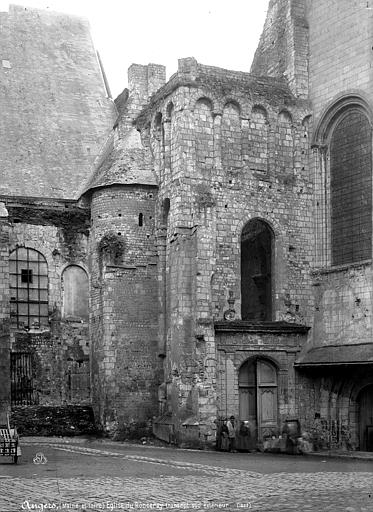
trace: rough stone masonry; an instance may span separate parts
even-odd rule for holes
[[[371,81],[372,13],[367,1],[269,0],[267,18],[249,74],[202,65],[193,58],[180,58],[177,72],[166,82],[164,66],[133,64],[129,70],[129,86],[113,103],[109,98],[84,20],[15,7],[0,16],[7,50],[2,57],[2,157],[1,285],[2,345],[4,373],[3,404],[22,405],[92,404],[96,422],[112,434],[151,427],[157,436],[171,443],[197,446],[214,445],[223,419],[232,415],[248,423],[253,446],[264,446],[268,439],[277,438],[293,425],[315,446],[373,450],[372,307],[372,112]],[[27,54],[21,40],[28,41],[37,32]],[[11,37],[20,38],[20,44],[11,44]]]

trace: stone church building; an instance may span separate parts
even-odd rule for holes
[[[91,404],[96,422],[108,431],[152,421],[154,435],[175,444],[214,444],[218,422],[231,415],[249,423],[252,438],[259,442],[281,433],[284,423],[298,419],[302,430],[317,435],[320,446],[373,451],[372,233],[373,2],[365,0],[269,0],[267,17],[250,72],[244,73],[202,65],[193,58],[180,59],[177,72],[167,81],[163,65],[131,65],[128,87],[114,102],[90,37],[88,23],[80,18],[15,6],[0,15],[0,107],[0,204],[0,409]]]

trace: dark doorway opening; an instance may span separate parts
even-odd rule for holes
[[[373,384],[363,388],[358,397],[359,411],[360,441],[360,450],[373,452]]]

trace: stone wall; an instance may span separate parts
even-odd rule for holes
[[[172,141],[174,168],[165,168],[159,198],[172,197],[168,221],[171,237],[178,225],[197,229],[201,250],[198,256],[207,266],[199,280],[204,288],[209,290],[211,277],[213,285],[213,315],[220,318],[226,306],[227,288],[233,289],[236,300],[235,307],[240,314],[240,239],[242,227],[252,218],[258,217],[267,221],[275,233],[276,303],[275,318],[280,319],[291,309],[301,317],[312,319],[312,302],[310,287],[302,298],[301,287],[293,285],[307,279],[307,265],[312,259],[312,181],[308,166],[308,150],[309,136],[305,106],[293,104],[285,115],[282,98],[275,82],[266,84],[269,90],[266,99],[255,96],[256,83],[248,75],[221,70],[198,65],[198,82],[204,82],[204,87],[179,88],[163,107],[174,104],[174,122],[177,127],[177,141]],[[240,136],[228,140],[223,128],[228,115],[229,119],[236,115]],[[228,98],[221,95],[215,85],[218,80],[225,80],[230,89]],[[227,104],[236,105],[239,114],[225,114]],[[250,104],[243,95],[245,86],[253,91]],[[203,105],[208,114],[199,112],[198,98],[205,98]],[[268,134],[267,140],[262,138],[263,124]],[[205,135],[201,135],[198,125],[199,121],[205,130]],[[235,164],[225,166],[228,158],[234,159]],[[210,148],[210,154],[202,155],[203,148]],[[206,310],[202,316],[208,317],[212,312]],[[213,125],[206,115],[214,117]],[[292,297],[288,307],[289,293]],[[302,217],[302,224],[296,222]]]
[[[306,98],[308,94],[308,66],[309,48],[307,10],[307,0],[270,0],[265,23],[261,37],[252,63],[251,72],[256,75],[284,77],[288,80],[289,86],[295,95]]]
[[[156,180],[153,171],[148,126],[141,134],[135,128],[134,121],[151,97],[165,82],[165,67],[153,64],[143,65],[133,64],[129,70],[129,90],[124,90],[116,101],[119,113],[117,122],[101,156],[97,161],[92,178],[86,188],[85,200],[90,203],[92,226],[90,244],[90,264],[92,280],[90,321],[91,325],[92,347],[93,403],[98,420],[110,431],[116,430],[119,436],[132,435],[135,428],[149,429],[148,423],[158,410],[158,383],[161,369],[158,314],[159,302],[157,267],[158,249],[155,237],[156,202],[157,194]]]
[[[345,368],[323,368],[303,370],[297,373],[297,391],[298,417],[302,426],[302,430],[309,434],[314,444],[316,450],[331,449],[364,450],[362,433],[360,427],[359,395],[365,387],[372,384],[371,371],[367,366],[355,366],[347,372]]]
[[[27,374],[33,392],[28,398],[18,393],[14,405],[23,405],[27,400],[34,404],[55,406],[67,403],[90,404],[90,381],[89,358],[90,348],[87,319],[86,315],[67,316],[64,312],[64,303],[71,298],[71,289],[67,298],[64,292],[63,279],[64,272],[72,266],[79,267],[85,276],[88,286],[87,261],[87,237],[86,212],[68,205],[57,203],[39,202],[37,207],[27,201],[23,202],[13,202],[8,206],[10,214],[10,222],[9,243],[3,260],[8,262],[9,254],[21,246],[37,251],[45,258],[47,265],[48,315],[47,322],[38,326],[17,326],[11,317],[11,355],[13,359],[12,385],[19,389],[24,385],[25,371],[24,364],[31,366],[31,375]],[[86,307],[88,311],[88,296],[85,296]]]
[[[274,364],[277,373],[278,399],[278,419],[277,428],[273,430],[273,435],[281,435],[281,427],[287,418],[294,418],[298,416],[297,386],[295,370],[293,365],[302,346],[306,342],[307,329],[292,324],[288,325],[252,325],[245,328],[237,324],[237,330],[227,322],[216,324],[217,333],[216,338],[218,357],[217,386],[218,400],[217,417],[226,418],[231,416],[240,417],[239,400],[239,388],[238,377],[240,368],[245,361],[259,359],[268,361]]]
[[[314,272],[315,308],[316,308],[314,321],[313,340],[314,345],[326,345],[368,343],[372,342],[372,296],[371,292],[372,282],[372,271],[370,263],[346,267],[337,267]]]
[[[93,402],[97,416],[103,425],[112,430],[119,424],[144,421],[156,415],[158,404],[157,387],[159,370],[157,362],[158,342],[158,289],[154,240],[154,223],[156,192],[153,187],[139,186],[114,186],[92,192],[92,237],[90,243],[90,252],[92,276],[91,312],[90,316],[92,343]]]
[[[12,413],[10,419],[10,425],[16,425],[18,434],[22,436],[63,436],[100,435],[100,430],[95,423],[91,406],[61,405],[56,406],[17,406],[12,408]]]
[[[162,264],[159,269],[159,278],[163,285],[162,301],[166,317],[160,330],[166,348],[164,387],[167,391],[166,406],[183,436],[183,427],[195,421],[202,437],[212,429],[217,409],[217,388],[216,343],[213,321],[222,318],[228,307],[227,300],[233,291],[235,315],[240,319],[241,301],[241,233],[247,222],[255,217],[265,221],[274,233],[273,270],[273,320],[288,320],[307,324],[313,318],[313,302],[309,270],[313,255],[312,242],[312,178],[308,168],[309,123],[308,105],[293,96],[282,79],[255,79],[251,75],[200,65],[193,59],[179,60],[179,72],[154,96],[150,105],[139,118],[138,125],[144,129],[150,117],[155,170],[160,181],[158,211],[167,210],[166,218],[158,218],[159,247],[162,247]]]
[[[369,3],[360,1],[353,4],[347,1],[312,2],[308,6],[310,49],[309,71],[310,75],[310,96],[314,110],[314,148],[309,165],[315,169],[315,271],[314,275],[315,297],[315,315],[313,335],[313,344],[351,344],[361,342],[370,342],[372,338],[371,311],[372,281],[371,277],[372,227],[371,190],[372,170],[370,141],[372,132],[371,90],[369,85],[372,79],[370,66],[371,48],[372,13]],[[364,130],[355,140],[349,133],[354,119],[359,119],[358,130]],[[352,178],[346,177],[336,182],[335,175],[347,172]],[[341,153],[347,161],[339,161]],[[348,119],[348,128],[342,123]],[[351,161],[347,162],[351,155],[356,155]]]
[[[320,119],[322,113],[331,103],[344,94],[360,92],[371,100],[372,96],[371,84],[373,71],[370,65],[372,49],[371,43],[373,27],[373,14],[370,2],[358,0],[352,4],[349,0],[331,0],[327,2],[320,0],[308,2],[309,43],[310,47],[309,69],[310,85],[310,97],[313,103],[314,115],[316,122]]]
[[[1,219],[0,278],[4,281],[0,307],[2,361],[8,366],[8,350],[31,353],[34,372],[35,401],[49,405],[89,401],[89,393],[76,385],[91,361],[94,407],[97,420],[109,430],[146,423],[160,411],[156,424],[163,437],[174,442],[203,444],[213,441],[216,415],[238,415],[238,371],[248,360],[271,360],[278,375],[278,424],[294,414],[306,430],[320,429],[341,446],[359,446],[359,392],[372,383],[368,369],[346,376],[342,370],[293,370],[297,357],[313,347],[372,343],[371,195],[364,194],[371,180],[371,54],[372,18],[370,1],[271,0],[265,25],[250,74],[201,65],[194,58],[180,59],[177,73],[165,84],[164,66],[134,64],[129,71],[129,86],[116,101],[119,116],[83,192],[91,211],[91,229],[88,241],[88,211],[65,199],[77,196],[116,112],[106,93],[85,20],[16,7],[0,15],[4,53],[0,61],[0,80],[3,84],[2,168],[12,168],[11,182],[4,175],[0,190],[6,195],[10,225],[5,214]],[[48,268],[48,328],[12,328],[9,346],[8,252],[20,247],[35,249],[45,257]],[[266,289],[268,306],[260,312],[267,326],[242,332],[242,286],[250,280],[262,283],[257,298]],[[70,264],[90,271],[90,315],[65,303],[81,296],[63,274]],[[344,235],[351,229],[366,239],[361,259],[338,259],[343,245],[332,240],[333,222]],[[335,162],[349,168],[356,159],[363,176],[358,192],[343,179],[342,189],[331,192]],[[252,269],[242,281],[243,243],[253,226],[266,226],[268,243],[250,244]],[[336,210],[347,202],[354,193],[351,210],[361,204],[370,213],[348,225]],[[349,108],[365,138],[351,136],[342,122]],[[31,191],[33,196],[64,197],[64,201],[12,198]],[[227,333],[216,326],[225,319],[238,324]],[[6,404],[10,393],[5,377],[0,403]]]
[[[315,299],[315,315],[310,343],[314,346],[349,346],[350,361],[354,361],[356,345],[364,342],[367,356],[371,352],[372,332],[371,314],[372,310],[372,240],[371,236],[372,222],[371,193],[372,169],[371,155],[372,115],[371,67],[372,11],[370,2],[328,1],[307,1],[309,30],[309,90],[314,112],[313,131],[313,152],[310,156],[310,167],[314,169],[315,183],[315,268],[312,274]],[[359,393],[373,383],[369,369],[364,366],[340,366],[338,360],[325,362],[324,368],[299,370],[299,399],[300,415],[306,430],[321,431],[321,447],[364,448],[364,433],[360,430],[362,414],[359,410]],[[353,131],[353,122],[358,118],[357,129]],[[360,130],[361,134],[354,139],[355,132]],[[305,345],[307,351],[311,345]]]

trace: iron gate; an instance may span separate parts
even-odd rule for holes
[[[30,405],[34,404],[33,374],[32,367],[32,354],[28,352],[11,352],[10,364],[11,376],[11,405]]]
[[[68,398],[70,402],[80,403],[86,401],[90,399],[90,370],[89,361],[85,361],[81,362],[74,361],[70,363],[67,375],[67,382]]]

